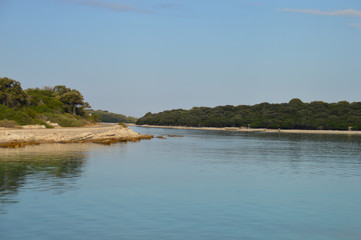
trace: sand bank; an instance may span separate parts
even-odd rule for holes
[[[21,147],[30,144],[53,143],[98,143],[109,144],[124,141],[138,141],[142,139],[150,139],[154,137],[150,135],[142,135],[133,131],[132,129],[114,124],[107,124],[105,125],[89,127],[69,128],[37,129],[0,129],[0,147]]]
[[[276,129],[254,128],[248,128],[226,127],[222,128],[210,127],[195,127],[173,126],[168,126],[146,125],[141,125],[129,124],[129,126],[145,127],[150,128],[159,128],[180,129],[186,129],[201,130],[222,131],[248,132],[260,132],[281,133],[296,133],[317,134],[338,134],[357,135],[361,135],[361,131],[350,131],[328,130],[312,130],[280,129]]]

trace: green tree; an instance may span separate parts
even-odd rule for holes
[[[89,103],[85,102],[84,103],[84,98],[82,94],[77,90],[68,88],[66,86],[62,85],[58,85],[53,88],[53,92],[56,98],[63,103],[63,107],[65,111],[74,115],[81,115],[83,116],[85,114],[84,109],[90,107]]]
[[[25,92],[28,96],[28,105],[32,107],[32,109],[33,109],[39,112],[51,112],[62,113],[63,111],[63,103],[54,97],[53,93],[52,88],[46,88],[42,89],[37,88],[33,89],[26,89]]]
[[[69,92],[71,91],[71,89],[66,87],[65,85],[58,85],[54,87],[53,86],[52,90],[55,95],[55,96],[59,96]]]
[[[2,104],[9,107],[14,108],[20,107],[22,105],[26,104],[26,95],[22,89],[21,86],[20,82],[11,79],[4,77],[6,78],[0,78],[0,104]]]
[[[294,98],[290,100],[288,104],[289,104],[290,107],[294,107],[295,108],[299,107],[303,105],[303,102],[298,98]]]
[[[84,103],[84,99],[80,92],[76,90],[72,90],[72,91],[66,93],[60,96],[59,95],[59,100],[64,104],[64,108],[68,113],[72,113],[73,115],[77,115],[77,113],[81,115],[83,115],[83,110],[85,107],[89,107],[89,104],[85,102]]]

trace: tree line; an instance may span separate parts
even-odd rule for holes
[[[97,115],[100,117],[100,121],[102,122],[111,123],[118,123],[122,122],[129,123],[135,123],[137,119],[138,118],[122,115],[124,114],[119,114],[110,112],[106,110],[96,110],[88,109],[90,110],[86,110],[86,112],[92,115]]]
[[[195,107],[189,110],[179,109],[165,111],[158,113],[149,113],[138,119],[136,123],[140,125],[145,124],[152,125],[175,126],[206,127],[243,127],[260,128],[279,129],[338,130],[361,130],[361,102],[352,102],[342,101],[335,103],[328,103],[321,101],[315,101],[308,103],[303,103],[299,98],[294,98],[287,103],[275,104],[271,104],[266,102],[250,106],[246,105],[231,106],[233,105],[219,106],[213,108],[207,107]]]
[[[89,121],[96,120],[85,112],[85,108],[89,108],[90,106],[84,99],[83,95],[78,90],[69,88],[64,85],[58,85],[54,87],[34,88],[23,90],[21,86],[20,82],[5,77],[0,79],[0,120],[14,120],[18,125],[35,124],[40,124],[48,126],[45,121],[49,121],[58,123],[62,126],[80,126]]]

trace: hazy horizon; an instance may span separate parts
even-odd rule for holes
[[[359,96],[361,69],[361,2],[356,0],[314,1],[264,1],[230,0],[224,1],[154,0],[150,1],[140,0],[91,0],[87,1],[73,0],[0,0],[0,77],[8,77],[21,82],[23,89],[48,86],[63,85],[79,90],[95,110],[100,109],[140,118],[146,113],[180,108],[189,109],[195,106],[212,107],[222,105],[251,105],[264,102],[275,103],[289,102],[292,98],[299,98],[305,102],[317,101],[336,102],[345,100],[350,102],[361,101]]]

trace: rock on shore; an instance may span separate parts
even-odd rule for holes
[[[86,142],[109,144],[124,141],[138,141],[142,139],[150,139],[154,137],[151,135],[142,135],[133,131],[132,129],[117,125],[107,125],[105,126],[92,127],[70,128],[38,129],[4,129],[0,130],[0,147],[21,147],[30,144],[53,143],[88,143]]]

